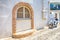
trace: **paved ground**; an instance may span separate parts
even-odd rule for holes
[[[35,34],[28,37],[19,39],[11,38],[13,37],[4,38],[0,39],[1,40],[60,40],[60,27],[59,27],[52,29],[48,29],[46,28],[38,31],[34,33]]]

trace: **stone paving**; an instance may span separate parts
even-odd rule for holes
[[[24,38],[16,39],[11,37],[5,38],[0,39],[1,40],[60,40],[60,27],[56,27],[58,28],[50,29],[46,29],[46,28],[38,31],[36,32],[32,35]]]

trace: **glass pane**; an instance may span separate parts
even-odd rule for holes
[[[18,12],[23,12],[23,7],[22,7],[18,9]]]
[[[29,18],[30,16],[29,11],[26,7],[25,9],[25,18]]]
[[[17,14],[17,18],[23,18],[23,7],[22,7],[18,9]]]
[[[23,18],[23,13],[17,13],[17,18]]]

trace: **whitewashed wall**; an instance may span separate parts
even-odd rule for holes
[[[50,2],[60,2],[60,0],[50,0]]]
[[[12,10],[15,5],[16,4],[20,2],[25,2],[29,3],[32,7],[34,12],[34,25],[36,29],[37,29],[41,28],[45,26],[47,22],[47,20],[42,20],[42,0],[28,0],[30,1],[24,0],[0,0],[0,37],[7,37],[12,35]],[[48,2],[49,1],[44,0],[44,7],[48,8],[47,9],[47,10],[49,9]],[[49,16],[48,15],[48,10],[47,13],[46,12],[47,15],[45,16]],[[46,6],[45,7],[45,5],[46,5]],[[47,18],[47,19],[48,19],[49,18]]]

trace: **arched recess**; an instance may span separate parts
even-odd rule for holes
[[[29,11],[29,12],[31,15],[30,14],[31,22],[31,29],[34,29],[34,17],[33,10],[30,4],[23,2],[19,2],[21,3],[16,4],[13,9],[12,12],[12,36],[15,37],[19,37],[17,38],[22,37],[24,37],[33,33],[34,32],[27,33],[27,35],[25,34],[18,36],[20,35],[16,35],[16,12],[18,8],[22,7],[26,7]]]

